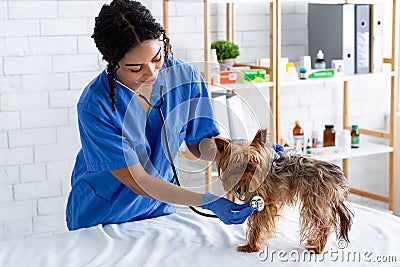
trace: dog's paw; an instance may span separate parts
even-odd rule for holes
[[[237,251],[242,252],[249,253],[262,251],[262,249],[256,246],[257,247],[251,246],[248,244],[246,245],[238,246],[237,249]]]

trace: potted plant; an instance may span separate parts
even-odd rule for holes
[[[222,68],[226,65],[231,66],[233,66],[234,60],[240,53],[239,54],[239,49],[237,45],[229,41],[225,40],[217,40],[211,44],[211,49],[216,49],[217,57],[218,61],[223,64]]]

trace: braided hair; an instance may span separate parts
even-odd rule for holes
[[[118,68],[118,63],[128,51],[138,46],[145,41],[153,39],[159,39],[160,37],[164,44],[164,55],[166,59],[172,54],[169,39],[166,35],[163,28],[153,17],[150,11],[144,6],[140,2],[127,0],[113,0],[110,5],[104,4],[99,14],[95,19],[95,23],[94,32],[92,36],[99,51],[102,55],[104,60],[108,62],[107,69],[108,81],[110,89],[109,95],[111,102],[112,110],[115,111],[116,101],[116,72]],[[166,63],[168,67],[168,59]]]

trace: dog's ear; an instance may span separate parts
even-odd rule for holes
[[[267,141],[267,136],[268,132],[266,128],[260,128],[257,132],[251,144],[253,146],[264,146]]]
[[[260,175],[258,175],[255,173],[252,178],[249,185],[249,192],[251,193],[255,191],[259,188],[263,181],[263,177]],[[260,167],[256,168],[258,169]],[[258,171],[260,171],[259,169]],[[257,172],[257,169],[256,171]]]
[[[216,136],[211,139],[213,139],[216,146],[218,152],[220,153],[224,151],[226,147],[230,142],[229,140],[220,136]]]

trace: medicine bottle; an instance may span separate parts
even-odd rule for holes
[[[313,130],[312,133],[312,148],[319,148],[323,146],[323,143],[322,132],[318,130]]]
[[[323,133],[323,145],[324,147],[335,146],[335,134],[334,125],[325,125],[325,129]]]
[[[326,69],[326,63],[324,59],[324,54],[322,50],[319,50],[317,54],[317,58],[314,64],[314,68],[317,69]]]
[[[302,151],[304,147],[304,132],[301,126],[301,124],[299,120],[298,120],[296,121],[295,122],[295,126],[293,129],[292,134],[293,132],[293,137],[295,146],[299,145]]]
[[[352,125],[351,138],[351,148],[359,148],[359,136],[360,134],[358,129],[358,125]]]
[[[307,69],[302,67],[302,68],[299,69],[299,73],[301,74],[299,74],[300,80],[306,80],[307,78]]]
[[[299,77],[297,72],[296,67],[289,67],[287,72],[286,73],[286,80],[289,81],[297,81]]]

